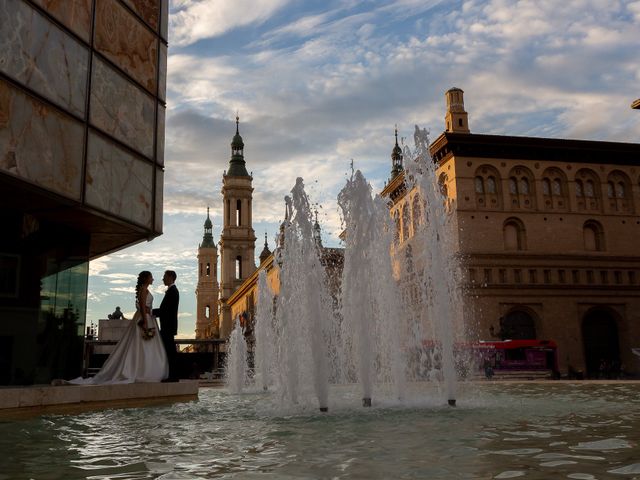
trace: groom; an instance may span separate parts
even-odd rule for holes
[[[179,299],[179,293],[175,283],[177,276],[175,271],[166,270],[162,280],[167,289],[159,308],[153,310],[153,314],[160,318],[160,335],[167,354],[169,366],[169,376],[168,381],[177,381],[178,379],[176,368],[176,348],[174,336],[177,334],[177,319]]]

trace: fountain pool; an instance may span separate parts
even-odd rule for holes
[[[221,389],[201,389],[199,401],[146,408],[108,410],[71,416],[51,415],[28,420],[0,422],[0,479],[28,478],[41,479],[132,479],[155,478],[172,479],[227,478],[248,479],[353,478],[488,479],[493,478],[568,479],[640,478],[640,383],[611,384],[550,382],[510,384],[497,382],[459,383],[457,409],[423,399],[434,398],[421,390],[430,384],[410,384],[403,408],[374,403],[373,408],[352,408],[361,398],[360,388],[345,386],[332,391],[333,404],[328,413],[320,413],[315,406],[282,412],[277,395],[262,392],[232,395]]]

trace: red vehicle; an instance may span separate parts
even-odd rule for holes
[[[558,371],[557,350],[557,344],[552,340],[506,340],[502,341],[481,341],[474,346],[481,360],[481,365],[485,360],[489,360],[491,367],[495,370],[545,370]]]

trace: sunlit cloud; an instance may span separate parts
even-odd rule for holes
[[[287,4],[289,0],[262,0],[258,2],[251,0],[236,0],[232,2],[225,0],[176,0],[172,3],[173,11],[171,18],[171,36],[176,45],[187,45],[202,39],[215,37],[234,29],[255,23],[262,23],[278,10]]]

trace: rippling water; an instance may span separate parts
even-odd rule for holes
[[[490,384],[462,389],[457,408],[444,407],[415,391],[411,408],[380,404],[369,410],[350,406],[358,402],[357,392],[346,389],[335,394],[329,415],[301,410],[282,413],[269,395],[255,394],[233,396],[219,389],[201,389],[199,401],[158,407],[112,410],[71,415],[53,415],[27,420],[0,423],[0,479],[28,478],[41,479],[140,479],[257,478],[290,479],[315,478],[452,479],[457,478],[598,479],[613,478],[640,479],[640,384],[601,385],[586,383],[574,384]]]

